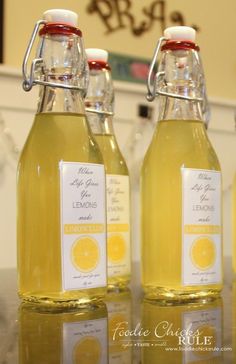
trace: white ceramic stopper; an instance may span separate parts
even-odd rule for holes
[[[175,27],[170,27],[165,29],[164,33],[164,37],[170,40],[182,40],[195,42],[196,35],[196,31],[193,28],[185,26],[173,26]]]
[[[89,48],[85,50],[86,52],[87,57],[88,61],[100,61],[107,62],[108,58],[108,52],[106,50],[94,48]]]
[[[43,15],[43,19],[47,21],[47,22],[67,24],[73,26],[73,27],[77,27],[78,21],[78,15],[74,12],[69,10],[61,9],[51,9],[46,11],[45,11]]]

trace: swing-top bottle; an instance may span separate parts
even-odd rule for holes
[[[107,51],[100,49],[93,48],[91,49],[86,49],[90,73],[88,90],[85,101],[86,107],[86,113],[93,133],[103,156],[106,173],[107,220],[107,241],[108,273],[108,288],[118,287],[122,288],[129,283],[131,266],[130,247],[130,193],[128,168],[119,148],[113,128],[114,92],[111,75],[111,70],[109,64],[107,63],[108,55]]]
[[[48,304],[58,304],[65,305],[75,303],[84,304],[101,297],[106,293],[107,278],[106,269],[106,240],[105,173],[101,153],[91,133],[85,114],[83,98],[87,87],[88,69],[81,32],[77,27],[77,14],[67,10],[58,9],[45,11],[43,20],[37,23],[24,60],[23,68],[25,80],[23,86],[26,91],[30,90],[34,84],[41,84],[37,114],[21,155],[18,168],[18,261],[19,295],[25,300]],[[27,73],[27,63],[33,42],[38,32],[40,37],[37,57],[32,63],[30,77]]]
[[[165,30],[164,37],[159,40],[151,66],[148,81],[148,96],[149,100],[159,97],[159,118],[153,138],[144,160],[141,179],[142,199],[142,284],[147,297],[153,299],[176,300],[184,300],[217,296],[222,288],[222,243],[221,176],[220,166],[215,152],[208,138],[203,120],[203,107],[205,92],[205,83],[199,53],[199,48],[195,42],[195,30],[188,27],[172,27]],[[152,78],[154,66],[159,52],[161,53],[156,76]]]

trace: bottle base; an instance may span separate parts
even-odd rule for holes
[[[44,314],[48,313],[59,314],[72,314],[77,313],[79,312],[84,314],[92,312],[94,312],[99,309],[104,310],[105,314],[107,310],[105,303],[101,300],[88,303],[90,304],[82,305],[66,305],[68,306],[54,305],[49,304],[47,305],[43,304],[40,302],[33,302],[25,301],[23,300],[19,307],[20,310],[23,311],[39,313],[44,313]]]
[[[201,301],[209,301],[214,300],[220,296],[221,291],[222,287],[217,285],[217,288],[210,287],[203,289],[199,289],[193,288],[184,290],[172,289],[168,289],[161,287],[143,287],[144,291],[144,298],[148,300],[162,301],[163,304],[167,303],[179,303],[184,302]]]
[[[108,291],[114,291],[116,290],[121,291],[126,290],[128,285],[129,285],[130,281],[130,275],[125,275],[127,276],[112,277],[108,278]]]
[[[40,306],[55,307],[62,307],[66,308],[71,307],[79,307],[83,308],[89,305],[93,306],[94,305],[105,297],[107,289],[99,289],[99,292],[87,294],[82,295],[80,290],[77,294],[76,291],[72,293],[70,292],[58,294],[42,294],[31,292],[24,293],[18,292],[19,297],[24,303],[28,303],[35,304]]]

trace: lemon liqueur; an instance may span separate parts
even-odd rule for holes
[[[89,85],[85,102],[86,106],[86,113],[93,133],[102,153],[106,172],[107,223],[107,245],[108,267],[108,287],[123,287],[127,285],[130,279],[130,216],[130,205],[129,176],[127,167],[118,145],[113,128],[113,115],[114,93],[111,76],[111,72],[108,62],[107,64],[108,55],[107,51],[100,49],[93,48],[86,50],[90,72]]]
[[[159,118],[153,138],[145,157],[142,169],[141,183],[142,194],[142,284],[147,297],[155,299],[178,300],[217,296],[222,288],[222,242],[221,199],[221,177],[220,166],[215,152],[209,140],[204,126],[202,114],[202,105],[205,92],[203,71],[199,55],[199,48],[195,43],[195,30],[188,27],[172,27],[165,30],[164,36],[158,43],[150,71],[148,80],[149,100],[153,100],[158,94],[159,100]],[[161,48],[161,54],[153,90],[152,89],[151,75],[155,60]]]
[[[25,90],[30,90],[33,84],[41,84],[37,114],[19,160],[17,181],[18,207],[18,268],[19,296],[25,300],[51,304],[85,303],[103,296],[106,292],[107,279],[106,270],[106,234],[105,197],[105,172],[101,154],[91,132],[85,116],[83,97],[87,85],[88,71],[81,31],[77,27],[77,15],[70,11],[59,9],[45,11],[43,20],[37,23],[30,45],[27,50],[23,68],[25,80],[23,85]],[[40,37],[37,58],[33,61],[30,78],[27,74],[27,58],[38,30]]]

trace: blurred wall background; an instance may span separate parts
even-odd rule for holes
[[[145,21],[150,24],[148,17],[143,14],[143,8],[154,11],[155,18],[162,14],[160,1],[150,0],[106,0],[113,5],[112,14],[108,21],[112,28],[118,29],[106,35],[107,28],[97,13],[88,14],[87,10],[94,0],[42,0],[38,1],[24,0],[5,0],[5,24],[4,45],[5,64],[21,68],[22,59],[35,22],[41,18],[44,11],[51,8],[65,8],[73,10],[79,14],[79,27],[83,32],[85,47],[100,47],[115,52],[151,58],[157,40],[162,34],[161,26],[163,23],[159,20],[153,21],[150,30],[137,37],[131,31],[130,20],[128,16],[122,15],[123,28],[118,27],[119,23],[117,13],[114,9],[114,4],[118,3],[120,9],[124,11],[130,2],[129,13],[133,15],[135,22],[134,26],[139,27],[141,22]],[[235,0],[206,0],[165,0],[165,26],[179,25],[171,20],[171,16],[177,11],[183,15],[186,25],[197,25],[199,29],[197,40],[200,46],[206,75],[209,95],[215,97],[236,98],[236,48],[235,43],[236,31],[235,27],[236,5]],[[98,0],[104,14],[109,15],[109,9],[102,0]]]

